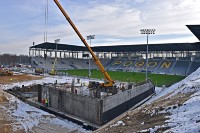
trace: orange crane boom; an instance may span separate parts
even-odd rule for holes
[[[61,5],[58,1],[59,0],[54,0],[54,1],[67,20],[70,24],[76,33],[87,48],[91,54],[96,64],[99,68],[99,69],[102,73],[104,75],[104,79],[105,78],[107,83],[104,83],[103,86],[108,87],[109,87],[113,86],[114,82],[108,73],[105,69],[101,62],[100,61],[89,46],[88,44],[83,37],[72,21]]]

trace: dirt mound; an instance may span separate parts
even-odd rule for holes
[[[0,96],[0,102],[8,102],[7,98],[4,96]]]

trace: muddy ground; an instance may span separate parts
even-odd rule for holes
[[[19,74],[19,75],[5,76],[0,76],[0,84],[6,84],[18,82],[25,81],[34,80],[38,80],[43,78],[43,76],[33,76],[26,74]]]

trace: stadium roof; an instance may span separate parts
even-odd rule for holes
[[[196,42],[194,43],[178,43],[160,44],[149,44],[149,51],[200,51],[200,42]],[[133,52],[142,51],[146,51],[146,44],[141,44],[143,45],[124,45],[106,46],[101,46],[91,47],[94,52]],[[84,46],[79,46],[64,44],[57,44],[57,48],[58,50],[69,51],[88,51],[86,47]],[[32,46],[29,48],[35,48],[51,50],[55,50],[56,49],[56,45],[55,43],[51,43],[47,42],[45,43],[44,43]]]
[[[149,44],[149,51],[200,51],[200,42],[196,42],[194,43],[178,43],[160,44]],[[146,51],[146,44],[141,44],[143,45],[124,45],[106,46],[102,46],[92,47],[92,50],[95,52],[133,52],[142,51]],[[84,46],[78,46],[66,44],[57,44],[57,48],[58,50],[69,51],[88,51],[86,47]],[[49,50],[50,49],[54,50],[56,49],[56,45],[55,43],[51,43],[47,42],[45,43],[44,43],[32,46],[29,48],[34,48],[45,49]],[[200,25],[186,25],[196,37],[200,40]]]
[[[86,47],[82,46],[71,45],[67,44],[57,44],[57,48],[58,50],[71,51],[86,51],[87,50]],[[54,43],[44,42],[46,43],[43,43],[36,45],[31,46],[30,48],[36,48],[40,49],[55,50],[56,48],[56,44]]]
[[[200,25],[186,25],[195,36],[200,40]]]

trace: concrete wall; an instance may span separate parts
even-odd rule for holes
[[[78,95],[71,93],[66,93],[66,111],[64,111],[70,114],[81,118],[91,122],[98,123],[99,121],[99,117],[98,110],[100,107],[99,108],[99,103],[98,99],[91,97],[84,96]]]
[[[98,125],[102,125],[102,124],[107,122],[130,108],[150,95],[154,92],[154,87],[152,83],[151,82],[144,85],[139,86],[134,88],[103,99],[99,99],[92,97],[87,96],[83,96],[61,90],[51,87],[43,87],[49,89],[49,106],[56,109],[84,120]]]
[[[105,112],[123,103],[144,92],[153,87],[153,84],[152,83],[149,83],[142,85],[129,90],[127,90],[123,92],[117,94],[106,98],[106,99],[103,100],[103,112]]]
[[[75,116],[96,124],[100,123],[100,100],[96,98],[85,96],[83,96],[68,92],[50,87],[49,88],[49,106],[53,108],[57,109],[68,114]]]
[[[54,108],[57,109],[58,109],[58,90],[57,90],[53,88],[49,88],[49,106]]]

